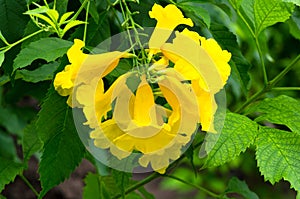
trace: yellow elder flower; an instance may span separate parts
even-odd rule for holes
[[[230,60],[231,54],[225,50],[222,50],[215,40],[211,39],[206,39],[198,35],[198,33],[184,29],[182,33],[176,32],[176,36],[172,43],[166,43],[161,49],[164,55],[174,63],[174,69],[181,74],[186,80],[192,80],[192,86],[196,94],[199,107],[200,122],[202,126],[202,130],[206,131],[215,132],[213,123],[214,119],[214,115],[217,109],[217,105],[215,101],[214,96],[225,84],[230,74],[230,68],[228,61]]]
[[[155,4],[154,5],[149,13],[150,18],[153,18],[157,20],[157,24],[153,32],[149,41],[150,54],[153,54],[159,51],[160,47],[165,43],[172,33],[172,32],[178,25],[183,24],[190,26],[193,26],[193,21],[189,18],[184,18],[183,14],[182,13],[175,5],[171,4],[167,5],[164,9],[161,5]]]
[[[72,103],[73,89],[75,86],[75,84],[79,84],[83,82],[88,83],[91,79],[91,74],[96,73],[102,78],[112,71],[118,64],[120,58],[124,57],[128,57],[129,53],[116,51],[100,54],[90,55],[83,53],[81,49],[84,47],[84,42],[76,38],[72,47],[68,50],[67,55],[69,60],[71,64],[66,66],[64,70],[56,74],[54,81],[54,86],[58,93],[63,96],[69,96],[67,102],[69,106],[73,107]],[[80,71],[80,77],[77,78],[79,71]],[[75,82],[76,77],[78,82]]]

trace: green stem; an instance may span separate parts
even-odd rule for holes
[[[87,30],[88,21],[89,9],[90,5],[90,1],[88,1],[87,8],[86,9],[85,24],[83,37],[83,41],[85,44],[86,40]]]
[[[153,173],[147,177],[133,185],[125,190],[125,194],[131,193],[132,192],[143,186],[148,183],[157,178],[161,176],[160,174],[155,172],[156,173]],[[113,197],[113,199],[117,199],[121,197],[122,196],[121,194],[117,194],[117,195]]]
[[[76,20],[79,15],[85,6],[88,1],[91,1],[89,0],[85,0],[77,11],[74,15],[70,20]]]
[[[220,198],[223,196],[214,193],[207,189],[198,185],[196,185],[187,181],[184,180],[175,176],[164,174],[166,175],[162,175],[164,176],[178,181],[182,183],[193,187],[201,191],[206,193],[206,194],[211,196],[215,198]]]
[[[299,55],[294,59],[293,59],[289,65],[274,78],[270,81],[269,81],[265,87],[256,93],[251,97],[234,112],[240,113],[249,105],[253,102],[260,98],[262,95],[272,90],[277,83],[292,69],[300,59],[300,55]]]
[[[300,87],[275,87],[273,88],[272,89],[272,90],[279,91],[289,91],[298,90],[296,91],[300,90]]]
[[[37,192],[33,186],[27,179],[23,174],[19,174],[19,175],[21,178],[25,183],[32,191],[37,197],[39,197],[39,193]]]
[[[259,55],[261,63],[261,65],[263,73],[264,85],[266,86],[268,84],[268,80],[266,68],[263,55],[260,44],[257,37],[255,37],[255,42]]]
[[[296,66],[296,64],[300,59],[300,54],[287,66],[286,67],[286,68],[274,78],[270,81],[270,84],[274,85],[278,83],[292,68],[292,66],[293,68],[295,64]]]

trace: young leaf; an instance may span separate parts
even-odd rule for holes
[[[249,113],[258,112],[262,114],[259,117],[254,120],[256,121],[268,121],[277,124],[285,125],[291,129],[291,131],[298,133],[300,136],[300,102],[293,98],[283,95],[273,98],[267,98],[256,105],[250,108]]]
[[[42,143],[37,133],[36,129],[35,122],[33,122],[25,127],[24,132],[22,143],[23,152],[24,162],[27,162],[31,156],[42,148]]]
[[[40,67],[36,69],[31,71],[29,70],[24,70],[26,69],[16,71],[16,78],[22,78],[24,81],[36,83],[42,81],[48,80],[52,80],[53,78],[54,73],[57,69],[59,65],[59,63],[57,62],[50,62],[52,63],[45,64]]]
[[[4,51],[1,51],[0,54],[0,68],[5,58]]]
[[[47,61],[48,62],[53,61],[65,54],[69,48],[70,48],[73,43],[69,41],[57,38],[53,38],[49,37],[51,38],[43,38],[37,41],[30,43],[26,48],[22,49],[14,61],[14,67],[13,65],[14,71],[18,69],[23,68],[31,64],[33,60],[39,59],[43,59]]]
[[[234,177],[230,179],[227,190],[225,192],[226,194],[235,193],[236,193],[242,196],[246,199],[259,199],[259,198],[256,193],[252,192],[249,188],[245,181],[242,181],[235,177]]]
[[[49,8],[45,6],[43,6],[30,10],[27,11],[23,14],[32,15],[46,13],[49,9]]]
[[[75,12],[66,12],[68,13],[64,13],[61,17],[59,21],[59,25],[61,25]]]
[[[44,144],[44,149],[39,167],[40,180],[43,189],[40,194],[40,199],[53,187],[61,182],[71,174],[71,173],[80,162],[83,157],[85,152],[84,147],[80,140],[75,127],[72,114],[72,110],[66,105],[66,98],[59,96],[54,90],[50,90],[47,98],[43,104],[37,120],[36,127],[39,135]]]
[[[23,165],[20,163],[16,163],[15,161],[6,159],[2,157],[0,157],[0,163],[1,161],[0,168],[0,192],[3,190],[5,185],[13,181],[18,174],[22,172],[23,168]]]
[[[208,140],[207,144],[208,146],[215,142],[216,142],[213,148],[208,154],[208,156],[205,162],[204,167],[209,167],[218,166],[223,164],[237,157],[240,153],[245,151],[254,141],[254,140],[257,135],[257,124],[246,117],[238,114],[231,113],[227,113],[224,126],[220,135],[216,134],[210,134],[206,136],[208,136]]]
[[[70,29],[74,27],[85,23],[85,22],[77,20],[72,20],[74,21],[70,21],[64,28],[62,34],[63,35]]]
[[[284,179],[290,182],[291,186],[298,191],[300,190],[300,183],[299,185],[300,177],[299,171],[300,169],[300,160],[298,156],[297,156],[300,152],[300,135],[296,133],[284,131],[267,127],[260,127],[259,132],[257,139],[255,143],[256,147],[256,157],[258,166],[260,171],[262,175],[264,175],[265,180],[269,180],[273,184],[277,182],[283,178]]]

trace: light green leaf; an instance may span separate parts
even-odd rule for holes
[[[209,14],[207,10],[202,7],[200,3],[186,2],[181,2],[183,3],[178,3],[177,6],[181,8],[181,9],[186,12],[187,16],[191,18],[195,21],[200,20],[198,19],[203,20],[203,21],[207,27],[211,27],[210,26],[211,19]]]
[[[281,0],[255,0],[254,7],[255,24],[256,30],[256,35],[260,35],[258,34],[267,27],[275,24],[279,22],[283,22],[287,20],[291,15],[294,8],[294,5],[290,3],[286,3]]]
[[[300,6],[300,0],[281,0],[284,2],[288,2],[293,3],[298,6]]]
[[[56,10],[52,9],[48,9],[50,10],[47,10],[46,14],[51,18],[54,23],[58,22],[59,14]]]
[[[235,177],[234,177],[230,179],[227,190],[225,192],[226,194],[231,193],[236,193],[242,196],[246,199],[259,199],[259,198],[256,193],[252,192],[249,188],[245,181],[242,181]]]
[[[66,12],[68,13],[64,13],[60,19],[59,24],[60,25],[61,25],[75,12]]]
[[[264,175],[265,180],[269,180],[273,184],[277,182],[283,178],[284,179],[290,182],[291,186],[298,191],[300,190],[300,172],[299,174],[300,166],[300,160],[298,154],[300,154],[300,135],[296,133],[284,131],[267,127],[260,127],[258,136],[256,142],[256,157],[258,166],[260,171],[262,175]]]
[[[26,11],[24,14],[31,15],[45,13],[49,10],[49,8],[45,6],[41,6],[41,7],[34,9]]]
[[[101,199],[107,199],[111,198],[106,186],[110,184],[112,185],[114,184],[114,180],[110,177],[102,177],[97,174],[95,174],[89,173],[84,180],[86,186],[84,187],[83,196],[84,199],[96,199],[94,198]]]
[[[298,133],[300,136],[300,102],[293,98],[283,95],[273,98],[267,98],[249,109],[248,113],[258,112],[262,114],[259,117],[254,120],[256,121],[268,121],[277,124],[285,125],[289,128],[294,132]]]
[[[63,35],[70,29],[76,26],[83,24],[85,24],[85,22],[77,20],[72,20],[74,21],[71,21],[67,24],[66,25],[63,30],[62,35]]]
[[[208,154],[208,156],[205,162],[204,167],[212,167],[221,165],[237,157],[240,153],[245,151],[254,141],[254,140],[257,135],[257,124],[251,120],[244,116],[232,113],[227,113],[225,121],[224,126],[220,135],[216,134],[209,134],[207,138],[207,147],[215,143],[212,149]]]
[[[5,58],[4,52],[2,50],[0,53],[0,68]]]
[[[53,187],[66,179],[80,162],[84,155],[85,149],[77,133],[73,120],[72,109],[67,106],[65,97],[59,96],[52,88],[42,106],[41,110],[38,115],[38,119],[36,125],[37,132],[44,145],[44,149],[39,167],[39,171],[42,188],[40,195],[40,199]]]
[[[230,0],[228,1],[232,4],[230,5],[233,5],[234,9],[238,10],[243,0]]]
[[[57,62],[53,62],[51,63],[45,64],[40,67],[36,69],[31,71],[29,70],[24,70],[26,69],[16,71],[16,77],[18,78],[22,78],[24,81],[36,83],[42,81],[48,80],[52,80],[53,78],[54,73],[57,69],[59,65],[59,63]]]
[[[42,144],[41,140],[40,140],[36,130],[35,122],[32,122],[32,123],[26,126],[24,130],[24,134],[22,140],[22,146],[23,152],[24,162],[27,162],[32,155],[36,152],[40,150],[42,146]]]
[[[33,60],[39,59],[43,59],[47,61],[48,62],[53,61],[65,54],[70,47],[71,47],[73,43],[69,41],[58,38],[53,38],[49,37],[51,38],[43,38],[37,41],[30,43],[26,48],[22,49],[14,61],[14,67],[13,65],[14,70],[18,69],[23,68],[31,64]]]
[[[23,168],[23,165],[19,163],[14,162],[13,160],[9,160],[2,157],[0,157],[0,163],[1,161],[0,168],[0,193],[4,188],[6,184],[8,184],[13,181],[18,174],[22,172]]]

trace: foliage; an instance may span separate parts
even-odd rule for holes
[[[133,174],[102,167],[95,173],[89,173],[84,180],[83,198],[155,198],[143,187],[157,178],[162,178],[162,186],[176,190],[179,195],[186,191],[196,190],[199,197],[258,199],[266,195],[259,187],[267,186],[268,182],[259,185],[247,183],[253,173],[259,178],[258,170],[264,179],[272,184],[282,184],[282,180],[287,181],[295,192],[300,192],[300,160],[298,156],[300,152],[300,83],[299,79],[300,55],[300,0],[176,0],[160,0],[155,2],[161,5],[174,4],[183,11],[184,15],[191,18],[195,23],[193,30],[206,37],[213,37],[223,49],[228,50],[233,55],[230,62],[231,74],[226,86],[227,112],[221,134],[208,134],[197,132],[192,146],[161,175],[155,172],[138,181],[132,179]],[[18,176],[24,179],[23,173],[28,167],[28,161],[33,157],[40,157],[38,170],[42,189],[40,193],[36,193],[38,198],[42,198],[52,189],[68,178],[84,157],[88,158],[96,168],[100,167],[81,142],[73,119],[72,110],[66,103],[67,98],[61,96],[54,90],[53,81],[56,74],[69,64],[66,54],[76,37],[86,42],[84,51],[88,52],[103,41],[116,34],[131,28],[150,27],[155,25],[155,21],[147,16],[153,5],[153,1],[144,1],[118,0],[114,1],[94,0],[70,1],[65,0],[43,1],[0,0],[0,152],[0,187],[1,191]],[[105,77],[105,86],[130,69],[131,62],[120,60],[118,68]],[[199,157],[199,147],[205,139],[209,141],[204,142],[209,152],[206,157]],[[237,175],[242,181],[235,177],[231,178],[229,169],[237,170],[240,165],[243,175]],[[16,143],[20,144],[24,155],[16,154]],[[271,198],[281,198],[286,196],[270,192]],[[254,168],[247,165],[244,169],[244,165],[255,160],[257,164]],[[245,154],[252,154],[251,161]]]

